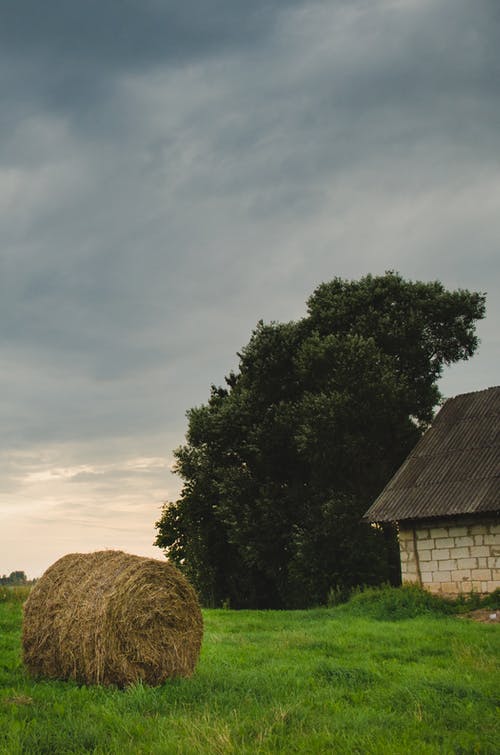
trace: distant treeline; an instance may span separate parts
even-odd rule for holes
[[[9,586],[14,586],[32,584],[33,580],[28,580],[25,571],[12,571],[9,576],[3,575],[0,578],[0,586],[11,585]]]

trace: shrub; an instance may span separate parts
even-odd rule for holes
[[[0,586],[0,603],[24,603],[31,591],[31,585],[25,585],[21,586]]]
[[[413,618],[417,616],[433,614],[438,615],[449,615],[456,612],[456,608],[453,602],[431,593],[416,585],[411,584],[395,588],[387,585],[375,588],[370,588],[354,593],[344,608],[351,613],[381,620],[396,620]]]

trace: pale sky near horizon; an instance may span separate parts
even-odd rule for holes
[[[440,384],[445,397],[498,384],[500,292],[500,4],[495,0],[212,0],[201,3],[187,0],[18,0],[0,4],[0,340],[0,574],[22,569],[33,578],[64,553],[109,548],[162,557],[152,544],[162,502],[176,497],[181,482],[171,474],[172,450],[184,441],[186,410],[207,400],[211,383],[221,384],[259,319],[287,321],[304,315],[306,299],[320,282],[336,277],[355,278],[394,269],[410,280],[441,280],[446,287],[487,292],[487,318],[479,325],[480,349],[472,360],[447,369]]]

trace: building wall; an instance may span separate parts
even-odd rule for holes
[[[484,594],[489,593],[500,587],[500,524],[498,519],[476,519],[465,520],[434,520],[430,522],[402,522],[399,526],[399,539],[403,582],[411,582],[420,584],[432,592],[450,596],[473,591]]]

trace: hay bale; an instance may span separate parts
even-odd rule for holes
[[[193,672],[199,656],[203,630],[201,612],[195,592],[183,575],[169,562],[135,556],[119,551],[102,551],[91,553],[66,555],[51,566],[35,585],[24,607],[23,634],[24,663],[31,674],[56,679],[72,679],[82,683],[124,686],[140,680],[151,685],[159,685],[169,677],[188,676]]]

